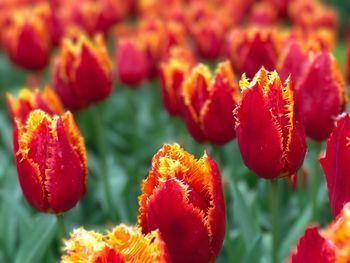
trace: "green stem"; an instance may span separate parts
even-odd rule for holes
[[[279,204],[278,187],[277,180],[270,180],[270,199],[271,219],[271,223],[272,245],[271,255],[272,259],[271,263],[278,263],[279,241],[280,230],[279,221]]]
[[[320,185],[321,175],[320,164],[318,160],[322,145],[321,143],[316,143],[313,148],[314,148],[314,154],[313,158],[315,159],[315,164],[311,183],[310,187],[311,192],[312,212],[312,219],[315,221],[319,220],[318,219],[319,213],[318,196],[318,192]]]
[[[106,147],[104,129],[102,119],[102,115],[101,117],[100,111],[97,105],[93,105],[92,107],[91,105],[91,111],[93,119],[93,124],[95,128],[96,135],[97,149],[99,153],[100,160],[100,168],[102,179],[105,197],[105,206],[107,210],[110,215],[112,214],[113,208],[110,189],[110,184],[108,175],[107,160],[107,151]]]
[[[67,233],[66,228],[64,222],[63,214],[56,214],[57,223],[59,236],[60,240],[61,240],[66,237]]]
[[[216,161],[218,165],[221,172],[222,172],[222,168],[223,169],[225,164],[224,159],[223,149],[222,146],[218,145],[214,145],[212,146],[215,153]]]
[[[297,173],[297,191],[298,195],[299,207],[300,211],[303,211],[304,203],[304,181],[303,168],[301,167]]]

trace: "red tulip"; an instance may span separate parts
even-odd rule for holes
[[[311,262],[330,263],[346,263],[350,261],[350,203],[346,203],[336,219],[323,229],[319,231],[316,227],[312,226],[307,229],[302,237],[301,237],[297,246],[294,250],[288,262],[291,263],[307,263]]]
[[[18,98],[15,98],[9,93],[6,94],[6,99],[9,112],[13,120],[18,119],[21,123],[25,123],[30,112],[36,109],[40,109],[51,115],[55,114],[60,115],[63,113],[63,108],[59,99],[54,91],[47,85],[42,92],[37,89],[33,91],[26,88],[21,89],[19,93]]]
[[[61,263],[83,262],[102,263],[108,262],[113,263],[140,262],[147,262],[164,263],[169,262],[167,250],[158,230],[153,231],[146,235],[143,235],[140,228],[134,227],[130,227],[122,224],[117,226],[111,231],[105,235],[92,231],[88,231],[82,228],[76,229],[71,234],[71,238],[65,241],[65,245],[66,255],[63,255],[61,259]]]
[[[308,227],[304,234],[299,241],[296,248],[293,252],[290,259],[289,259],[288,263],[306,263],[310,262],[327,263],[335,263],[335,252],[333,246],[331,242],[323,238],[318,232],[317,227],[312,226]]]
[[[25,69],[32,70],[43,70],[48,63],[51,49],[50,33],[46,29],[44,20],[39,16],[34,14],[29,11],[17,11],[11,16],[9,25],[7,27],[4,33],[4,45],[9,57],[13,63]]]
[[[302,125],[297,121],[294,109],[294,102],[293,93],[288,79],[283,85],[276,71],[269,72],[262,68],[250,83],[243,75],[240,85],[243,92],[242,100],[235,110],[234,113],[236,120],[236,131],[239,148],[244,162],[248,168],[253,171],[259,176],[266,179],[272,179],[282,176],[287,176],[296,172],[302,164],[306,151],[305,135]]]
[[[242,31],[236,30],[231,33],[229,43],[229,52],[233,64],[237,69],[239,73],[246,73],[247,77],[252,78],[263,65],[268,70],[273,70],[277,61],[277,57],[279,49],[279,42],[276,31],[264,28],[249,28],[251,29],[240,30]]]
[[[332,54],[326,51],[322,51],[311,57],[310,57],[299,84],[295,88],[296,111],[304,125],[307,136],[315,140],[320,141],[328,138],[334,126],[334,122],[337,115],[344,111],[347,102],[347,98],[345,84],[337,63]]]
[[[172,262],[207,262],[213,262],[220,249],[223,241],[225,230],[225,207],[219,171],[216,162],[206,153],[201,159],[197,160],[179,146],[180,145],[166,145],[153,157],[151,169],[147,178],[142,185],[142,193],[138,200],[140,205],[138,221],[144,233],[148,233],[153,230],[158,229],[166,244]],[[168,208],[171,203],[171,209]]]
[[[160,72],[159,72],[161,83],[162,93],[163,99],[163,103],[166,109],[170,115],[177,115],[181,113],[180,108],[180,103],[181,88],[184,81],[188,74],[195,64],[195,59],[192,53],[189,48],[181,47],[174,47],[170,49],[170,53],[167,59],[160,64]]]
[[[350,147],[349,143],[350,133],[350,116],[347,114],[342,114],[336,122],[335,127],[330,136],[327,143],[325,154],[320,158],[320,162],[323,168],[326,177],[328,189],[329,201],[333,216],[336,216],[341,210],[344,204],[350,201],[350,193],[348,190],[350,186],[350,169],[349,165],[350,161]]]
[[[277,23],[277,17],[278,13],[276,9],[273,4],[273,3],[268,2],[264,1],[266,2],[258,2],[253,5],[251,13],[249,19],[249,23],[258,26],[272,26]]]
[[[86,153],[83,139],[80,134],[79,130],[75,123],[72,115],[68,112],[60,116],[56,115],[52,117],[40,110],[36,110],[31,112],[25,124],[17,121],[15,126],[13,139],[17,170],[20,184],[24,195],[32,207],[42,212],[57,213],[61,213],[73,208],[80,199],[84,196],[86,189],[87,163]]]
[[[207,67],[203,65],[199,65],[193,69],[190,75],[186,78],[182,88],[182,109],[182,113],[187,127],[190,133],[195,140],[201,143],[208,141],[213,144],[224,144],[231,140],[235,137],[235,132],[234,128],[235,122],[232,113],[238,102],[240,97],[240,93],[229,61],[227,61],[219,64],[214,76],[211,73]]]
[[[136,40],[130,39],[122,39],[118,40],[117,44],[115,57],[116,65],[116,73],[120,82],[127,85],[132,86],[138,86],[144,81],[148,78],[149,72],[149,66],[146,53],[139,45]]]
[[[77,41],[66,39],[63,42],[58,56],[55,61],[53,71],[53,79],[54,87],[57,93],[66,107],[73,110],[77,110],[87,106],[92,103],[105,99],[112,92],[112,67],[103,38],[99,34],[95,39],[95,44],[82,34]]]

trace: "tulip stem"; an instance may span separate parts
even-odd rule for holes
[[[102,181],[104,190],[106,206],[106,210],[111,214],[113,210],[112,208],[113,208],[111,196],[109,179],[108,175],[107,160],[107,153],[105,141],[104,129],[102,121],[102,115],[98,107],[98,105],[94,105],[92,106],[91,107],[91,111],[93,119],[93,124],[95,128],[97,145],[97,149],[99,153],[100,160],[100,166],[102,178]]]
[[[279,208],[278,191],[278,187],[277,180],[270,180],[270,198],[271,220],[271,226],[272,242],[271,255],[272,259],[271,263],[278,263],[279,241],[280,228],[279,227]]]
[[[60,240],[61,240],[66,237],[67,232],[66,229],[64,222],[63,213],[61,214],[56,214],[58,230]]]

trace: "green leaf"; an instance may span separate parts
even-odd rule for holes
[[[56,230],[56,218],[52,215],[40,214],[35,220],[32,227],[28,232],[26,237],[23,238],[23,242],[20,246],[18,252],[15,259],[15,263],[22,263],[41,262],[43,257],[47,251],[53,240],[55,236]]]
[[[233,197],[233,203],[234,209],[233,207],[235,221],[238,223],[242,235],[246,245],[248,247],[252,242],[260,233],[257,221],[256,221],[248,207],[246,201],[243,197],[238,187],[231,181],[229,187],[231,193]]]
[[[303,213],[301,214],[299,218],[290,229],[287,235],[284,239],[281,245],[279,253],[279,258],[280,262],[284,262],[282,261],[290,254],[291,250],[298,240],[309,223],[311,219],[312,215],[312,212],[311,205],[310,205],[305,208],[305,209]]]
[[[246,251],[242,261],[242,263],[255,263],[260,262],[261,256],[262,239],[261,235],[258,235],[251,243],[251,244]]]

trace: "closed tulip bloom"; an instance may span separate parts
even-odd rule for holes
[[[194,68],[183,84],[182,91],[183,100],[182,105],[183,108],[182,113],[187,127],[192,137],[197,141],[201,143],[205,142],[209,142],[213,144],[224,144],[235,138],[235,132],[234,128],[235,122],[232,112],[236,106],[240,98],[240,94],[238,86],[235,80],[234,74],[231,68],[230,62],[227,61],[219,64],[214,75],[212,75],[209,69],[203,65],[199,65]]]
[[[74,121],[72,114],[68,112],[60,116],[56,115],[52,117],[39,109],[31,112],[25,124],[18,121],[15,124],[13,141],[18,175],[19,181],[24,195],[32,207],[42,212],[57,213],[61,213],[73,208],[76,204],[84,195],[86,190],[87,160],[84,142]]]
[[[93,42],[83,35],[82,35],[75,41],[68,39],[64,39],[58,56],[55,61],[53,71],[53,81],[54,87],[57,93],[66,107],[73,110],[78,110],[87,106],[92,103],[98,102],[108,97],[112,90],[112,65],[103,39],[101,35],[97,35]]]
[[[225,230],[225,207],[219,170],[216,163],[206,152],[202,158],[197,160],[178,145],[173,145],[164,145],[152,159],[152,167],[147,178],[142,185],[142,193],[139,198],[139,212],[138,221],[144,233],[148,233],[154,230],[158,229],[166,244],[172,263],[183,262],[213,262],[220,249],[223,241]]]
[[[306,135],[315,140],[320,141],[327,139],[333,129],[336,116],[345,110],[347,98],[345,83],[338,66],[337,62],[330,52],[326,51],[322,51],[309,58],[308,64],[305,68],[304,73],[299,84],[295,89],[295,96],[297,113],[305,127]]]
[[[229,46],[229,53],[233,64],[240,74],[245,73],[248,78],[252,78],[259,70],[262,66],[269,70],[274,70],[277,60],[279,48],[279,42],[276,31],[265,28],[249,28],[241,31],[236,30],[230,35]]]
[[[66,255],[63,255],[61,259],[61,263],[84,262],[103,263],[107,262],[120,263],[128,262],[163,263],[169,262],[167,250],[158,230],[153,231],[146,235],[143,235],[140,228],[128,226],[122,224],[117,226],[111,231],[105,235],[92,231],[88,231],[82,228],[76,229],[71,234],[70,239],[65,241],[65,245]]]
[[[240,85],[243,92],[241,101],[234,112],[236,120],[236,131],[239,148],[245,165],[260,177],[267,179],[272,179],[282,176],[288,176],[296,172],[303,162],[306,151],[305,133],[301,124],[297,121],[294,109],[294,99],[289,80],[287,80],[283,85],[276,71],[270,73],[262,67],[250,83],[243,75]]]
[[[336,219],[323,229],[319,230],[314,226],[309,226],[302,237],[301,237],[288,262],[291,263],[306,263],[310,262],[331,263],[346,263],[350,261],[350,203],[346,203],[339,214]]]
[[[10,19],[10,22],[4,33],[4,45],[9,57],[13,63],[27,70],[43,70],[48,63],[51,49],[50,33],[45,27],[45,22],[43,18],[28,11],[19,11],[14,13]]]
[[[47,86],[41,91],[37,89],[33,90],[26,88],[21,89],[19,93],[17,98],[14,97],[9,93],[6,94],[6,99],[9,112],[13,120],[18,119],[21,123],[25,123],[30,112],[36,109],[40,109],[51,115],[55,114],[60,115],[63,113],[63,108],[59,99],[54,90]]]
[[[149,69],[148,58],[146,53],[143,49],[137,42],[137,41],[130,38],[126,38],[118,40],[117,44],[115,57],[116,65],[116,73],[120,82],[129,86],[136,87],[138,86],[148,78],[149,73]]]
[[[348,190],[350,186],[350,169],[349,165],[350,159],[350,145],[349,141],[350,135],[350,116],[347,114],[342,114],[336,122],[335,127],[330,136],[327,143],[325,154],[320,158],[320,162],[324,171],[327,183],[328,189],[329,201],[333,216],[336,216],[341,210],[344,204],[350,201],[350,193]]]
[[[164,107],[165,107],[169,114],[174,116],[181,113],[180,105],[180,101],[181,91],[182,85],[185,79],[195,64],[195,58],[190,49],[185,47],[176,46],[172,48],[171,47],[168,58],[163,61],[160,65],[159,75],[160,75],[162,94]]]

